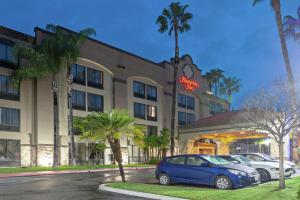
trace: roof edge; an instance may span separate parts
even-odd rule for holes
[[[164,69],[165,67],[166,66],[162,66],[157,63],[146,58],[142,57],[130,52],[124,50],[116,47],[114,46],[100,41],[92,38],[91,37],[87,37],[87,39],[93,42],[100,44],[109,48],[111,48],[122,53],[135,57],[144,61],[152,64],[156,66]],[[61,26],[59,25],[57,25],[57,27],[65,31],[69,32],[73,34],[78,34],[78,32],[72,30]],[[43,32],[45,33],[52,34],[54,34],[46,30],[39,27],[35,27],[34,31],[38,30]]]

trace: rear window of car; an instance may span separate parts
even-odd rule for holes
[[[185,157],[183,156],[178,156],[180,157],[175,157],[167,158],[166,161],[173,164],[184,164],[185,162]]]

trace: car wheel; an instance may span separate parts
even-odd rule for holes
[[[159,183],[162,185],[169,185],[171,183],[170,178],[167,174],[163,173],[165,174],[160,174],[159,177]]]
[[[256,169],[257,171],[260,175],[261,182],[263,183],[271,181],[271,176],[269,172],[267,170],[263,169]]]
[[[215,186],[218,190],[219,189],[227,190],[232,188],[232,183],[230,179],[228,177],[224,176],[218,176],[215,180]]]

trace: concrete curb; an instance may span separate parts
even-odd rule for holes
[[[132,196],[146,198],[158,200],[185,200],[187,199],[173,197],[161,195],[154,194],[141,192],[134,191],[122,189],[118,189],[106,186],[106,184],[102,184],[100,185],[99,186],[99,190],[104,191],[116,193]]]
[[[38,176],[54,175],[65,174],[72,174],[91,173],[102,172],[113,171],[117,171],[120,169],[116,168],[104,168],[102,169],[84,170],[73,170],[55,171],[48,171],[32,172],[16,173],[0,174],[0,179],[2,178],[19,177]],[[129,171],[136,170],[140,170],[155,169],[155,167],[130,167],[126,168],[125,166],[124,170],[131,170]]]

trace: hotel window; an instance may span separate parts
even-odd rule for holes
[[[73,82],[76,83],[84,85],[86,84],[85,82],[85,78],[86,68],[84,66],[76,64],[72,64],[72,70]]]
[[[102,89],[103,89],[103,72],[101,71],[89,68],[87,70],[87,76],[88,86],[97,88]]]
[[[154,135],[158,135],[158,130],[157,126],[147,126],[147,135],[149,136]]]
[[[178,100],[178,106],[184,108],[186,108],[186,96],[182,94],[178,94],[177,96]]]
[[[141,98],[145,98],[145,84],[137,81],[133,81],[133,86],[134,96],[137,97]]]
[[[186,125],[186,113],[182,112],[179,111],[178,114],[178,125]]]
[[[12,45],[7,44],[3,42],[0,42],[0,60],[4,61],[13,62],[12,46]]]
[[[190,124],[194,122],[195,120],[195,115],[190,113],[187,113],[186,116],[186,124]]]
[[[189,96],[187,96],[187,108],[190,109],[194,110],[195,106],[195,101],[193,97]]]
[[[88,98],[88,111],[104,112],[103,111],[103,96],[94,94],[88,93],[87,100]]]
[[[86,96],[85,92],[80,91],[76,90],[72,90],[72,102],[73,108],[79,110],[84,110],[85,112],[86,108]]]
[[[223,107],[222,109],[222,104],[216,102],[210,101],[209,104],[209,110],[210,114],[214,115],[215,114],[221,112],[222,112]]]
[[[157,107],[155,106],[147,105],[147,120],[153,121],[157,121]]]
[[[20,129],[20,111],[19,109],[3,107],[0,107],[0,130],[15,131],[19,131]]]
[[[145,104],[138,103],[134,102],[134,117],[142,119],[145,119]]]
[[[16,100],[18,101],[20,98],[19,89],[13,85],[12,80],[12,78],[8,76],[2,75],[0,75],[0,97],[1,99]]]
[[[146,89],[147,93],[147,98],[148,100],[157,101],[157,87],[149,85],[147,85],[147,91]]]

